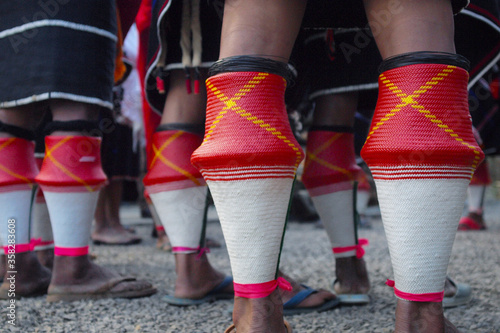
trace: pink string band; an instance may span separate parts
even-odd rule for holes
[[[277,287],[283,290],[290,291],[292,290],[292,286],[288,281],[281,277],[279,277],[275,280],[269,281],[269,282],[253,284],[242,284],[234,283],[234,290],[235,296],[246,298],[261,298],[269,296]]]
[[[172,247],[172,253],[198,253],[197,259],[198,258],[199,260],[203,254],[211,252],[210,251],[210,249],[206,247],[200,247],[200,246],[195,248],[187,247]]]
[[[54,254],[57,256],[80,256],[87,255],[89,252],[89,246],[75,248],[59,247],[55,246],[54,249]]]
[[[36,239],[32,239],[30,240],[30,244],[32,247],[31,251],[32,251],[38,246],[44,246],[53,244],[54,242],[53,240],[49,241],[42,241],[42,238],[38,238]]]
[[[38,246],[45,246],[54,244],[54,241],[42,241],[38,242],[36,245],[35,243],[35,247]]]
[[[342,247],[336,247],[332,249],[334,254],[347,252],[355,250],[356,252],[356,256],[359,260],[360,259],[364,256],[365,252],[365,251],[362,246],[366,246],[370,244],[369,243],[368,239],[358,239],[358,244],[352,246]]]
[[[397,297],[410,301],[421,302],[442,302],[444,297],[444,289],[442,292],[418,294],[408,293],[398,290],[395,286],[395,282],[392,280],[387,279],[386,284],[394,289],[394,292]]]
[[[14,253],[21,253],[26,252],[33,251],[33,245],[30,243],[26,243],[28,244],[15,244],[14,246],[10,246],[8,245],[3,247],[4,249],[4,254],[8,254],[12,254],[12,248],[14,248]],[[9,253],[9,250],[10,248],[11,252]]]
[[[154,228],[158,231],[163,231],[166,229],[162,226],[157,226]]]

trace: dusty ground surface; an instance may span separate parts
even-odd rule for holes
[[[127,247],[92,246],[91,252],[97,255],[97,263],[110,267],[124,274],[132,274],[152,282],[158,288],[158,293],[152,297],[132,300],[117,299],[68,303],[47,303],[43,297],[17,301],[17,327],[6,324],[7,301],[0,301],[0,332],[186,332],[222,332],[231,322],[229,311],[232,307],[232,301],[221,301],[196,307],[181,308],[170,306],[162,301],[163,296],[171,292],[175,278],[173,257],[171,253],[162,252],[154,248],[155,240],[151,238],[151,220],[140,218],[137,206],[123,206],[122,213],[124,223],[134,227],[144,240],[141,244]],[[457,233],[448,273],[457,281],[470,284],[473,288],[473,299],[469,304],[444,311],[446,316],[463,332],[500,333],[500,204],[490,192],[488,198],[485,213],[489,228],[486,232]],[[375,207],[370,209],[373,215],[371,229],[361,229],[360,236],[371,240],[366,255],[372,285],[370,305],[354,307],[341,307],[329,312],[296,316],[287,318],[297,332],[391,332],[393,328],[395,300],[391,289],[385,285],[386,278],[392,278],[387,246],[380,218]],[[285,241],[281,267],[294,278],[313,287],[330,289],[334,274],[334,263],[325,232],[314,224],[289,223]],[[211,251],[209,257],[214,266],[230,274],[229,262],[225,246]],[[216,219],[215,212],[211,211],[207,234],[223,243],[220,226]]]

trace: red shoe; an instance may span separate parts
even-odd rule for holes
[[[475,212],[468,212],[470,213],[466,216],[462,217],[459,222],[458,230],[461,231],[486,230],[486,226],[482,215]]]

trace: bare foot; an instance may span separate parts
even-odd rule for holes
[[[39,263],[35,252],[24,252],[15,254],[15,261],[11,263],[15,266],[7,266],[2,285],[0,287],[0,298],[5,299],[13,297],[28,297],[39,296],[45,294],[49,285],[51,277],[51,271]],[[16,288],[11,288],[13,284]],[[11,261],[6,263],[10,265]]]
[[[38,259],[42,265],[49,269],[52,269],[53,265],[54,257],[54,251],[52,247],[51,249],[47,249],[39,250],[35,251],[37,255]]]
[[[336,258],[336,274],[337,278],[334,284],[334,290],[338,295],[345,294],[366,294],[370,289],[370,284],[364,259],[359,259],[354,256],[352,257],[340,258]]]
[[[51,282],[48,291],[48,301],[67,300],[73,300],[89,298],[99,298],[99,296],[110,297],[123,297],[127,298],[148,296],[153,294],[157,291],[147,282],[138,280],[132,278],[124,279],[117,273],[93,263],[87,255],[71,257],[69,256],[55,256]]]
[[[267,297],[252,299],[237,297],[235,297],[233,315],[233,321],[238,333],[259,332],[287,333],[283,318],[282,299],[281,301],[280,291],[277,289]]]
[[[454,333],[459,332],[458,329],[445,318],[444,319],[442,304],[439,302],[414,302],[398,299],[396,309],[396,319],[395,332],[426,333]]]
[[[174,296],[178,298],[199,299],[204,297],[224,280],[225,276],[224,274],[214,269],[210,264],[205,254],[200,256],[196,253],[190,254],[175,254],[176,268],[177,277],[175,287],[175,291]],[[234,293],[233,285],[231,282],[222,292],[230,294]]]
[[[310,295],[297,305],[297,308],[301,308],[316,307],[321,305],[337,297],[334,294],[326,290],[322,289],[318,289],[317,293],[314,293]],[[288,291],[279,289],[282,300],[284,305],[288,301],[294,296],[301,291],[305,289],[302,285],[285,274],[280,270],[278,275],[288,281],[292,286],[292,291]]]
[[[124,245],[139,244],[142,240],[141,238],[135,235],[126,229],[121,225],[116,226],[105,226],[100,228],[96,227],[96,228],[92,234],[92,239],[94,244],[115,245]]]

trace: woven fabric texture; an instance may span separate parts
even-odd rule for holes
[[[160,190],[172,190],[206,185],[199,171],[191,164],[190,159],[192,152],[202,143],[202,138],[198,135],[183,131],[177,130],[164,131],[156,132],[153,137],[152,150],[154,155],[149,166],[149,170],[144,179],[144,183],[148,188],[154,185],[165,184],[156,190],[158,186],[148,189],[149,193],[157,192]]]
[[[205,177],[204,170],[215,169],[236,169],[240,167],[248,167],[255,170],[254,166],[285,166],[296,168],[303,158],[303,153],[290,128],[284,103],[284,94],[286,83],[282,77],[273,74],[254,72],[233,72],[220,74],[209,78],[206,83],[208,94],[205,136],[202,145],[194,153],[192,157],[193,164],[199,168]],[[294,178],[294,173],[287,172],[280,176],[278,170],[274,170],[269,173],[279,177]],[[247,178],[252,178],[253,172],[247,172]]]
[[[51,221],[53,228],[54,243],[56,247],[69,248],[80,248],[88,246],[90,238],[91,228],[98,197],[99,191],[95,191],[91,192],[87,191],[83,192],[55,192],[45,191],[44,193],[49,211]]]
[[[352,133],[340,133],[328,131],[312,131],[308,133],[306,158],[302,180],[307,189],[311,189],[344,182],[352,182],[358,180],[361,169],[356,163],[354,149],[354,138]]]
[[[29,230],[30,208],[30,201],[32,193],[31,189],[25,189],[9,192],[0,192],[0,217],[3,221],[0,225],[1,242],[4,247],[12,243],[12,238],[9,244],[9,220],[15,220],[15,244],[28,244],[30,240]]]
[[[23,139],[15,138],[0,138],[0,148],[1,152],[0,157],[0,192],[7,190],[13,186],[17,188],[31,189],[32,185],[34,185],[34,179],[38,173],[38,168],[35,162],[34,155],[34,143]]]
[[[356,245],[354,213],[353,191],[351,188],[350,190],[340,191],[313,197],[312,198],[314,205],[317,210],[331,243],[332,248],[339,247],[344,247]],[[355,250],[341,253],[335,253],[335,257],[346,257],[353,256],[357,253]]]
[[[377,192],[393,267],[396,288],[404,292],[416,294],[443,292],[447,268],[459,220],[463,207],[468,180],[464,179],[424,179],[380,180],[375,179]]]
[[[252,284],[268,282],[275,279],[276,275],[282,237],[284,233],[285,222],[293,179],[285,178],[273,178],[269,179],[254,179],[238,181],[207,181],[211,191],[219,216],[230,259],[234,282],[241,284]]]
[[[187,248],[194,249],[199,247],[202,235],[204,216],[205,203],[207,194],[207,186],[197,186],[174,190],[165,191],[149,194],[152,200],[157,213],[173,248]],[[196,252],[196,250],[184,250],[179,252]]]
[[[443,166],[475,169],[484,157],[472,134],[470,115],[468,111],[467,85],[468,75],[466,71],[457,67],[439,64],[421,64],[401,67],[389,70],[379,76],[379,97],[369,133],[361,154],[367,164],[386,167],[406,165],[431,166]]]
[[[490,185],[492,182],[487,162],[483,161],[478,167],[475,171],[473,176],[471,180],[471,185]]]
[[[81,136],[47,136],[45,139],[46,146],[45,157],[40,172],[35,180],[42,186],[46,195],[46,190],[49,186],[51,191],[64,191],[63,187],[81,188],[83,190],[92,192],[98,190],[105,184],[107,179],[101,166],[100,138]]]

